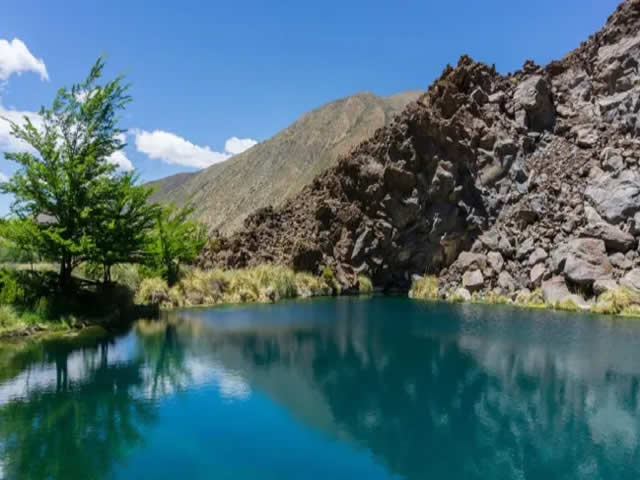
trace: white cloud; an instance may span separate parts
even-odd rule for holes
[[[122,151],[116,151],[110,155],[107,159],[108,162],[113,164],[117,166],[119,170],[127,171],[131,171],[135,168],[132,163]]]
[[[132,131],[135,136],[137,150],[147,155],[151,158],[160,160],[166,163],[198,168],[203,168],[225,161],[233,155],[239,153],[258,143],[251,139],[240,139],[236,137],[229,138],[225,144],[225,152],[214,152],[210,147],[196,145],[183,138],[172,133],[160,130],[151,131]]]
[[[118,150],[110,155],[107,159],[108,162],[113,164],[117,166],[119,170],[126,171],[130,171],[134,170],[133,164],[122,150]],[[126,143],[126,134],[122,133],[115,136],[122,144]]]
[[[35,112],[6,109],[3,106],[0,98],[0,151],[8,151],[12,152],[19,151],[34,151],[27,143],[17,139],[10,134],[10,124],[7,120],[20,124],[24,123],[24,116],[28,117],[34,124],[37,127],[41,126],[42,122],[40,116]]]
[[[225,151],[235,155],[241,153],[257,144],[258,142],[252,139],[248,138],[242,139],[235,137],[230,137],[225,143]]]
[[[27,47],[21,40],[15,38],[10,41],[4,39],[0,39],[0,81],[7,81],[12,74],[20,74],[30,71],[39,73],[42,80],[48,80],[49,78],[47,70],[44,61],[33,56]]]
[[[0,182],[6,182],[8,179],[8,177],[4,174],[1,172],[0,173]]]

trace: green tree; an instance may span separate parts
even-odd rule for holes
[[[160,207],[148,201],[153,190],[136,184],[137,176],[132,173],[128,173],[111,179],[111,184],[107,187],[112,194],[101,204],[93,223],[95,231],[91,233],[94,240],[94,249],[90,256],[91,262],[101,266],[104,284],[111,282],[111,268],[115,265],[121,263],[143,263],[146,259],[146,249],[149,233],[156,223],[156,219],[160,212]]]
[[[13,195],[12,212],[24,229],[14,228],[4,232],[8,239],[17,243],[28,234],[40,255],[58,262],[60,266],[59,276],[61,285],[66,288],[70,285],[72,272],[81,262],[97,260],[108,266],[117,261],[130,261],[141,248],[140,236],[150,224],[149,217],[155,215],[154,207],[146,204],[148,194],[145,188],[134,186],[134,177],[129,174],[117,174],[115,166],[109,160],[110,155],[124,148],[123,131],[118,127],[119,113],[131,100],[121,76],[102,84],[98,83],[103,73],[104,61],[99,57],[85,81],[68,88],[60,88],[50,108],[41,107],[38,124],[25,117],[23,125],[10,121],[12,135],[30,146],[30,151],[5,153],[5,158],[18,164],[19,168],[10,180],[0,184],[0,192]],[[115,239],[116,244],[113,248],[107,244]],[[123,247],[130,240],[130,246]]]
[[[206,233],[202,225],[189,218],[195,209],[189,204],[178,210],[174,205],[170,205],[159,211],[156,217],[156,227],[152,232],[148,248],[151,266],[162,275],[170,286],[176,283],[179,278],[181,263],[191,262],[197,257],[206,242]]]

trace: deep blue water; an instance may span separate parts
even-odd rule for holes
[[[403,298],[327,299],[263,305],[182,310],[168,314],[161,321],[140,322],[121,335],[76,347],[58,342],[31,342],[26,346],[0,345],[0,478],[15,479],[397,479],[640,479],[640,320],[465,305],[427,304]]]

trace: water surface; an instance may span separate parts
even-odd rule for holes
[[[613,479],[640,478],[640,321],[468,305],[425,304],[404,298],[376,298],[368,299],[342,298],[248,306],[182,310],[167,314],[163,320],[138,322],[128,332],[78,347],[57,341],[0,346],[0,478],[15,479],[329,479]]]

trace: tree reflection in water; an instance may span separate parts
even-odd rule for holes
[[[0,349],[0,440],[2,475],[10,479],[37,478],[105,478],[148,438],[149,429],[158,416],[157,404],[167,395],[190,391],[223,377],[233,398],[246,398],[252,389],[259,390],[307,425],[365,449],[394,474],[409,479],[436,478],[640,478],[640,326],[615,324],[599,319],[506,309],[437,305],[425,306],[406,300],[375,299],[370,301],[344,300],[232,309],[195,310],[173,313],[163,322],[139,322],[129,335],[111,342],[98,341],[81,349],[61,348],[28,349],[7,361]],[[223,396],[224,388],[205,392]]]
[[[101,340],[80,349],[71,344],[47,341],[27,344],[3,362],[4,370],[20,376],[14,383],[22,389],[2,395],[0,410],[0,453],[3,478],[14,479],[82,478],[95,479],[108,477],[114,465],[144,441],[144,430],[155,420],[154,396],[146,396],[145,374],[146,362],[158,356],[155,379],[159,382],[167,371],[166,363],[176,366],[176,356],[165,351],[175,352],[170,325],[161,325],[167,333],[162,340],[144,348],[145,356],[136,352],[129,358],[116,358],[110,361],[109,354],[115,343]]]

